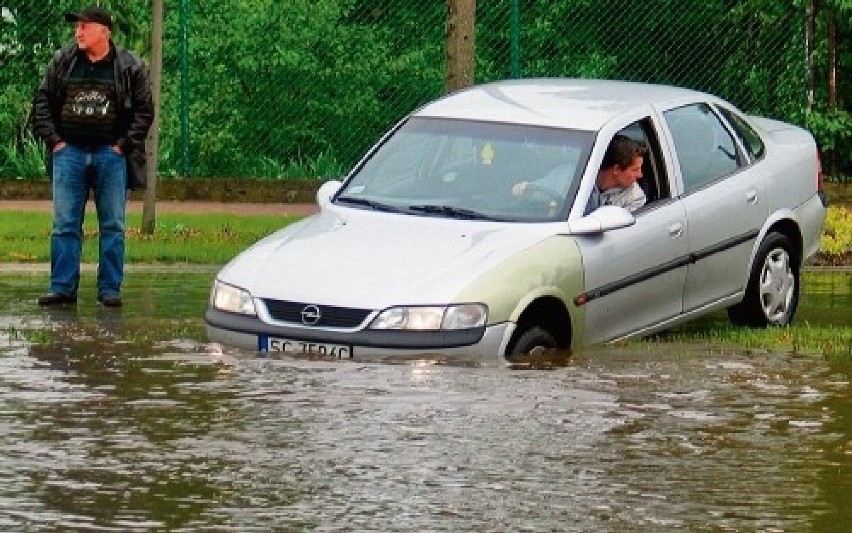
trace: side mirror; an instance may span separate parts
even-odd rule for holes
[[[330,202],[332,197],[339,191],[342,185],[342,182],[337,180],[329,180],[322,184],[317,191],[316,198],[320,209],[325,209]]]
[[[591,213],[575,221],[569,222],[569,234],[582,235],[594,234],[630,226],[635,224],[635,218],[630,211],[625,208],[616,206],[602,206]]]

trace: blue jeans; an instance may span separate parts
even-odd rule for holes
[[[52,182],[54,217],[51,238],[51,278],[50,291],[75,296],[78,290],[83,239],[83,223],[89,191],[93,190],[98,219],[99,235],[99,257],[97,277],[97,296],[118,296],[123,278],[125,246],[126,165],[125,158],[113,151],[109,145],[89,149],[69,144],[53,155],[53,173]]]

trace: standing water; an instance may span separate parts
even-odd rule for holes
[[[852,403],[850,358],[825,358],[660,342],[607,346],[578,353],[553,370],[512,369],[493,359],[463,366],[416,360],[404,364],[265,357],[206,344],[201,320],[212,272],[130,272],[122,309],[101,309],[83,295],[77,307],[43,311],[33,304],[45,280],[43,275],[4,274],[0,283],[0,531],[685,531],[848,532],[852,523]],[[849,328],[850,275],[825,274],[809,277],[798,320]],[[82,287],[94,286],[90,274]]]

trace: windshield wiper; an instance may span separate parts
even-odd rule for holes
[[[495,221],[503,219],[489,215],[473,210],[454,206],[425,204],[423,205],[415,205],[409,206],[408,210],[431,214],[439,214],[454,218],[474,220],[491,220]]]
[[[363,198],[343,196],[336,198],[337,201],[354,205],[366,206],[378,211],[394,212],[396,213],[405,212],[401,208],[380,202]]]

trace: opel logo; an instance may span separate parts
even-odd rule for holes
[[[314,325],[318,323],[321,317],[321,312],[318,306],[314,305],[306,305],[301,311],[300,315],[302,323],[306,325]]]

